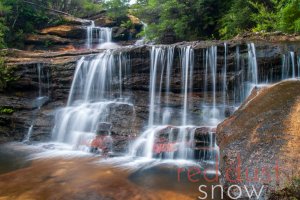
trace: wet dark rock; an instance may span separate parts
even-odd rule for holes
[[[109,122],[111,122],[112,127],[110,131],[114,134],[123,135],[131,135],[135,132],[136,135],[137,133],[132,127],[134,126],[135,114],[134,106],[130,104],[116,103],[118,104],[111,104],[109,107],[109,114],[107,118]]]
[[[104,134],[109,134],[112,128],[112,124],[110,123],[104,122],[100,122],[99,124],[98,122],[97,130],[97,134],[101,134],[106,133]]]
[[[82,49],[82,50],[59,52],[37,51],[32,52],[16,50],[8,50],[6,61],[8,65],[14,67],[14,76],[18,77],[17,81],[12,82],[4,92],[0,93],[0,107],[6,106],[16,111],[11,115],[0,115],[0,141],[23,140],[31,124],[33,115],[39,117],[34,127],[32,140],[47,140],[51,138],[55,109],[65,106],[68,96],[73,78],[77,60],[82,56],[88,56],[97,54],[104,50],[90,50]],[[122,80],[124,96],[129,97],[129,101],[133,104],[112,104],[110,107],[110,114],[107,121],[112,124],[112,134],[117,138],[116,142],[119,149],[124,149],[129,142],[126,141],[139,135],[148,123],[149,108],[150,60],[150,46],[143,46],[139,47],[131,47],[114,50],[118,53],[121,52],[130,56],[131,67],[130,74]],[[204,95],[204,78],[205,68],[203,64],[203,53],[208,46],[213,45],[218,45],[218,73],[220,73],[224,64],[224,45],[223,41],[217,41],[213,42],[202,42],[182,43],[174,44],[176,51],[171,82],[171,91],[169,105],[175,111],[179,111],[182,107],[181,80],[181,72],[178,55],[179,47],[193,45],[195,49],[194,83],[189,104],[192,109],[192,117],[191,121],[198,125],[202,111],[200,105]],[[259,72],[268,74],[272,68],[275,77],[280,77],[281,61],[281,53],[285,51],[287,47],[286,44],[259,43],[256,46],[258,58]],[[240,47],[241,57],[247,57],[247,47],[246,43],[235,41],[228,41],[228,59],[227,88],[229,92],[232,92],[234,82],[241,77],[241,72],[235,72],[234,65],[234,58],[237,45]],[[38,95],[38,86],[37,63],[42,63],[46,71],[49,71],[49,97],[46,103],[42,107],[41,111],[36,111],[35,99]],[[181,119],[178,112],[174,112],[174,124],[180,124]],[[217,98],[217,102],[221,102],[221,91],[219,91],[222,87],[218,84]],[[225,110],[226,116],[230,116],[235,108],[229,107]],[[201,130],[196,130],[196,136],[209,132],[205,129]],[[210,81],[207,86],[209,91],[212,89]],[[162,104],[166,104],[166,98],[161,99]],[[263,126],[262,129],[268,129],[270,126]],[[232,101],[229,96],[227,101]],[[220,80],[223,78],[218,76]],[[46,81],[43,85],[47,85]]]

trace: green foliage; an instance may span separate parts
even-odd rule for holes
[[[113,19],[119,21],[125,20],[128,12],[129,6],[129,0],[109,0],[111,1],[106,1],[104,4],[104,6],[107,11],[108,16]]]
[[[7,86],[10,83],[17,80],[18,78],[13,75],[13,67],[9,67],[5,65],[4,58],[4,56],[2,52],[1,51],[0,58],[0,91],[4,90]]]
[[[140,19],[148,24],[145,34],[148,38],[160,41],[167,34],[174,34],[177,40],[192,40],[222,38],[228,39],[233,37],[240,33],[253,31],[254,32],[265,32],[280,31],[288,33],[295,33],[299,32],[300,26],[300,0],[229,0],[225,1],[217,0],[140,0],[131,8],[134,14],[138,16]]]
[[[64,12],[71,14],[78,17],[89,16],[95,14],[103,9],[101,2],[102,3],[101,1],[89,0],[43,0],[43,4],[47,8]],[[30,0],[31,2],[40,3],[41,3],[41,0]]]
[[[263,1],[255,0],[235,0],[230,9],[220,20],[220,35],[224,38],[230,38],[240,33],[248,31],[258,32],[262,32],[281,31],[287,33],[300,33],[300,0],[267,0]]]
[[[6,42],[6,46],[11,47],[22,47],[24,40],[24,35],[26,34],[35,32],[37,30],[48,26],[59,25],[64,23],[63,17],[59,14],[52,10],[60,11],[72,14],[79,17],[83,16],[87,16],[95,14],[103,10],[102,4],[93,0],[42,0],[30,0],[26,1],[20,0],[1,0],[0,5],[0,48],[4,48]]]
[[[253,11],[250,3],[244,0],[237,0],[232,2],[232,5],[228,13],[225,14],[220,20],[221,27],[220,27],[219,31],[221,36],[226,39],[233,37],[238,34],[242,32],[250,30],[255,24],[254,19],[250,17],[248,17],[252,15]]]
[[[11,108],[0,108],[0,114],[6,114],[10,115],[14,113],[15,111]]]
[[[300,178],[298,177],[294,177],[291,181],[284,189],[274,192],[270,195],[270,199],[287,199],[296,200],[300,198]]]
[[[4,24],[2,19],[0,19],[0,49],[6,48],[5,47],[6,45],[4,39],[5,32],[8,30],[6,26]]]
[[[126,20],[128,21],[123,21],[120,26],[127,29],[133,29],[135,27],[134,23],[130,20]]]
[[[273,12],[277,9],[274,8],[275,5],[272,1],[271,4],[271,8],[269,3],[269,7],[262,3],[256,2],[250,2],[252,1],[249,2],[255,10],[255,12],[251,14],[251,16],[256,25],[252,30],[255,32],[269,32],[275,30],[277,25],[276,22],[277,18],[277,14]]]
[[[178,0],[168,0],[164,1],[160,0],[151,0],[147,1],[138,1],[137,5],[134,6],[134,14],[139,17],[149,25],[145,31],[146,36],[151,39],[161,40],[165,34],[174,34],[177,40],[193,40],[201,38],[211,38],[216,32],[217,22],[220,12],[223,3],[219,0],[188,0],[184,1]]]
[[[82,11],[81,12],[71,13],[75,16],[77,15],[78,17],[89,16],[96,14],[104,9],[102,4],[98,3],[94,3],[93,1],[89,0],[81,0],[79,1],[81,5],[81,6],[78,7],[82,9]]]
[[[5,44],[4,37],[6,33],[8,30],[8,28],[5,24],[5,20],[4,16],[8,14],[10,11],[10,7],[4,5],[2,1],[0,3],[0,49],[5,48],[6,45]]]
[[[224,0],[138,0],[136,4],[131,6],[129,4],[129,0],[28,0],[29,2],[22,0],[0,0],[0,48],[11,47],[23,47],[24,35],[29,33],[33,33],[37,30],[48,26],[64,24],[63,18],[52,10],[65,12],[78,17],[87,17],[92,16],[106,9],[108,17],[109,16],[124,28],[130,29],[134,26],[127,16],[130,12],[149,25],[140,35],[144,34],[148,39],[152,40],[161,41],[165,38],[171,37],[178,41],[185,40],[215,39],[222,38],[226,39],[231,38],[241,33],[250,31],[257,32],[264,32],[281,31],[287,33],[300,33],[300,0]],[[50,45],[47,41],[44,46]]]
[[[300,32],[299,28],[300,24],[300,0],[292,0],[288,3],[280,10],[279,15],[279,28],[281,31],[289,33]]]
[[[28,4],[21,0],[3,0],[3,4],[8,7],[10,7],[10,12],[5,17],[5,22],[9,29],[9,33],[5,34],[5,40],[9,47],[16,46],[22,46],[24,35],[26,33],[32,33],[37,29],[47,25],[48,21],[49,21],[49,17],[44,10],[29,4]]]

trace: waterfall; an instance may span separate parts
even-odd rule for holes
[[[300,70],[299,57],[297,63],[295,61],[295,52],[288,52],[287,54],[283,54],[282,57],[281,77],[281,80],[284,80],[290,78],[295,78],[297,77],[296,68],[296,64],[299,64],[298,65],[298,77],[300,77]]]
[[[195,154],[195,135],[197,130],[202,128],[192,124],[191,119],[191,111],[190,107],[191,93],[193,89],[194,52],[191,46],[188,46],[180,48],[178,53],[180,64],[181,78],[182,76],[181,85],[182,107],[180,110],[172,110],[170,107],[169,96],[171,93],[171,78],[174,78],[173,64],[175,56],[174,53],[174,47],[156,46],[152,46],[150,53],[151,59],[150,68],[149,105],[149,119],[147,128],[132,145],[130,151],[130,155],[134,157],[138,156],[150,159],[156,158],[161,159],[167,159],[194,160],[200,153]],[[214,151],[209,148],[215,148],[214,144],[209,147],[207,143],[208,153],[209,154]],[[177,114],[180,116],[180,121],[171,119]],[[197,152],[204,151],[201,147]],[[164,84],[166,90],[162,90]]]
[[[206,50],[205,61],[206,59],[205,66],[205,70],[204,97],[204,105],[202,109],[203,109],[203,121],[210,125],[217,125],[220,119],[220,112],[218,108],[217,107],[217,92],[217,83],[218,79],[217,74],[217,46],[212,46]],[[210,99],[210,98],[207,93],[211,90],[212,101],[212,105]],[[210,84],[210,89],[209,87]]]
[[[234,92],[233,97],[234,95],[234,105],[238,105],[241,103],[245,93],[245,89],[243,85],[244,83],[244,69],[243,65],[241,65],[240,47],[238,46],[236,47],[235,56],[235,73],[236,73],[238,77],[235,81],[234,86]],[[242,68],[240,67],[242,66]]]
[[[195,52],[199,52],[199,48],[194,50],[192,46],[168,46],[164,45],[154,46],[148,46],[150,55],[149,72],[144,69],[144,74],[149,73],[149,94],[148,98],[149,111],[142,134],[130,145],[129,154],[131,158],[136,157],[151,159],[191,160],[201,160],[206,163],[214,163],[219,154],[219,148],[216,143],[215,128],[225,117],[234,111],[234,106],[239,106],[248,96],[253,88],[272,79],[272,72],[279,76],[280,72],[279,68],[270,69],[258,68],[258,62],[261,58],[262,52],[257,53],[255,45],[251,42],[245,47],[237,46],[235,51],[231,52],[232,46],[225,43],[219,46],[211,46],[200,50],[200,54],[195,56]],[[99,123],[111,123],[111,111],[113,106],[126,104],[135,107],[128,99],[126,88],[122,85],[128,75],[129,59],[125,54],[117,50],[108,50],[94,56],[85,56],[78,61],[69,95],[67,106],[57,111],[55,119],[55,126],[53,130],[53,136],[57,141],[71,144],[77,146],[82,137],[89,139],[95,137]],[[282,77],[292,77],[299,73],[299,62],[293,53],[289,52],[283,57],[282,68]],[[287,68],[288,73],[284,74]]]
[[[295,61],[295,53],[294,52],[290,52],[291,65],[292,69],[292,78],[296,78],[296,74]]]
[[[216,107],[216,85],[217,79],[216,81],[217,75],[217,48],[216,46],[212,46],[209,50],[209,63],[210,71],[212,75],[212,79],[213,97],[212,113],[212,120],[216,120],[216,119],[218,112],[217,108]]]
[[[250,95],[251,92],[254,87],[258,85],[258,70],[256,54],[256,49],[254,43],[250,43],[252,44],[248,44],[248,67],[247,76],[246,93],[245,98]]]
[[[192,91],[193,79],[194,58],[194,53],[192,48],[191,50],[191,46],[188,46],[181,49],[181,53],[180,57],[181,59],[182,73],[182,93],[184,94],[183,105],[182,124],[183,126],[187,125],[187,121],[188,103],[188,94],[189,90]]]
[[[166,101],[166,105],[167,105],[163,112],[163,120],[162,118],[163,125],[166,125],[170,123],[172,113],[172,109],[170,108],[169,107],[170,101],[169,97],[170,95],[171,75],[173,67],[174,53],[174,47],[169,47],[167,53],[167,63],[166,80],[165,97]]]
[[[91,21],[91,25],[86,28],[87,32],[86,35],[86,48],[91,49],[89,48],[98,47],[96,48],[100,47],[101,44],[107,43],[111,43],[112,41],[112,28],[105,27],[101,27],[95,26],[95,22],[93,21]]]
[[[157,99],[156,91],[157,89],[157,78],[158,72],[157,74],[158,68],[158,67],[163,66],[164,66],[165,52],[163,48],[161,47],[152,47],[151,52],[151,56],[150,75],[150,98],[149,115],[149,119],[148,126],[150,127],[154,125],[155,105],[160,105],[160,103]],[[159,93],[161,92],[159,89]]]
[[[121,53],[116,53],[111,49],[92,57],[83,57],[78,61],[69,95],[67,107],[57,110],[55,118],[55,126],[52,132],[55,141],[68,143],[74,145],[78,145],[79,140],[83,137],[92,137],[96,133],[99,123],[108,123],[112,122],[109,120],[110,110],[113,106],[126,105],[132,106],[123,94],[122,83],[126,73],[124,71],[127,67],[127,63],[129,62],[129,58]]]
[[[30,142],[31,136],[32,136],[33,128],[33,124],[31,124],[31,126],[29,128],[25,138],[23,141],[24,142]]]
[[[143,45],[147,42],[145,42],[146,36],[146,30],[148,25],[142,21],[141,22],[143,26],[143,31],[145,35],[140,39],[136,41],[134,45],[139,46]]]
[[[38,82],[38,96],[34,100],[32,103],[33,104],[32,106],[37,109],[34,110],[30,126],[26,135],[23,141],[24,142],[30,142],[31,137],[33,132],[36,119],[36,114],[40,111],[42,106],[48,101],[49,97],[49,71],[44,68],[43,64],[39,63],[36,66]]]
[[[223,81],[222,86],[222,92],[223,108],[223,113],[225,113],[226,102],[227,90],[227,45],[228,44],[224,43],[224,66],[222,72],[222,77]]]
[[[286,62],[286,55],[282,55],[282,62],[281,67],[282,65],[281,70],[281,80],[283,80],[287,77],[286,73],[287,75],[287,70],[286,65],[287,67]]]

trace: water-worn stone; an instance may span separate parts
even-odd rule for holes
[[[244,187],[245,184],[249,189],[253,185],[260,189],[264,185],[263,195],[266,200],[268,193],[275,189],[279,189],[287,185],[292,179],[292,177],[300,177],[299,159],[300,161],[300,148],[299,144],[300,138],[300,131],[299,127],[300,121],[300,81],[284,81],[269,87],[259,90],[255,90],[245,103],[230,117],[218,126],[217,131],[217,138],[221,151],[221,162],[222,182],[227,186],[235,184]],[[233,183],[229,179],[236,180],[240,177],[234,173],[228,173],[229,176],[226,175],[228,169],[237,167],[240,162],[242,177],[242,181]],[[255,169],[259,169],[259,175],[260,179],[256,181],[252,181],[246,180],[245,174],[248,170],[250,178],[253,180],[253,174]],[[244,191],[244,195],[248,194]],[[269,173],[269,178],[266,174]]]
[[[40,31],[40,33],[44,35],[44,34],[49,35],[53,35],[65,38],[76,39],[81,39],[86,37],[86,28],[82,26],[66,25],[60,25],[58,26],[45,28]]]

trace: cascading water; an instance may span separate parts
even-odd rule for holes
[[[208,124],[211,125],[216,125],[219,121],[218,116],[219,118],[220,113],[219,109],[217,107],[216,97],[217,83],[217,48],[216,46],[212,46],[206,50],[205,59],[206,59],[205,66],[205,77],[204,82],[205,80],[204,87],[205,85],[204,93],[205,91],[203,106],[203,121]],[[212,95],[211,93],[212,99],[212,105],[211,103],[207,91],[209,91],[209,83],[211,84],[211,88],[210,88]]]
[[[145,35],[140,39],[135,42],[136,47],[137,46],[144,45],[145,43],[146,35]],[[143,32],[146,33],[146,30],[148,25],[146,23],[142,22],[141,22],[143,26]]]
[[[295,63],[296,58],[295,56],[295,52],[290,52],[286,54],[283,54],[282,59],[281,77],[281,80],[284,80],[290,78],[296,78],[298,73],[298,77],[300,77],[299,56],[298,58],[298,62],[296,61]],[[298,64],[298,69],[296,68],[296,64]]]
[[[118,54],[111,50],[108,50],[93,57],[83,57],[78,61],[68,100],[68,106],[57,111],[55,119],[55,126],[53,130],[53,136],[56,141],[67,143],[78,146],[81,138],[83,137],[90,138],[96,134],[97,128],[99,123],[110,123],[109,115],[111,107],[117,105],[131,105],[123,94],[122,89],[123,85],[121,84],[127,73],[123,70],[127,68],[127,62],[129,62],[129,58],[121,53]]]
[[[35,120],[37,112],[39,112],[42,106],[47,102],[49,98],[48,95],[49,97],[48,91],[49,93],[49,71],[46,71],[43,66],[43,64],[38,63],[36,69],[37,69],[38,81],[38,96],[33,102],[33,107],[37,108],[34,112],[32,118],[31,124],[25,137],[23,141],[24,142],[30,142],[31,137],[32,135],[35,122]]]
[[[295,53],[294,52],[290,52],[291,63],[292,69],[292,78],[296,78],[296,74],[295,61]]]
[[[216,146],[208,143],[198,149],[195,155],[195,138],[196,130],[201,127],[193,125],[191,118],[190,102],[193,85],[194,55],[194,51],[190,46],[184,47],[179,49],[180,66],[182,79],[181,84],[182,108],[178,110],[171,108],[169,100],[171,91],[171,77],[174,77],[173,64],[175,55],[174,54],[174,47],[152,46],[150,54],[151,54],[150,75],[150,100],[149,119],[147,128],[137,140],[133,144],[131,148],[131,156],[140,156],[150,159],[155,158],[177,160],[198,160],[204,151],[211,156],[206,156],[207,159],[215,160],[215,157],[211,155],[211,152],[219,152],[210,150]],[[201,135],[208,140],[214,133],[210,133],[205,136],[205,134]],[[176,120],[171,116],[180,116],[180,120]],[[166,88],[163,90],[163,84]]]
[[[97,48],[101,48],[101,45],[105,43],[111,43],[112,41],[112,28],[105,27],[101,27],[95,26],[95,25],[94,21],[91,21],[91,25],[87,27],[86,47],[88,49],[96,47]]]
[[[245,97],[248,97],[250,94],[253,88],[258,85],[258,69],[257,62],[256,51],[254,43],[250,43],[252,44],[248,44],[248,65],[247,78],[246,89],[246,93]]]
[[[183,101],[183,107],[182,122],[181,126],[186,126],[187,124],[188,104],[188,98],[189,90],[192,91],[193,82],[193,78],[194,58],[194,53],[193,49],[189,46],[186,47],[181,49],[180,56],[181,60],[182,72],[182,92],[184,96]]]
[[[150,50],[149,112],[148,123],[140,137],[130,147],[130,157],[142,157],[150,159],[156,158],[176,160],[201,160],[207,163],[213,163],[218,159],[219,151],[215,137],[215,128],[227,115],[228,108],[239,106],[248,96],[253,88],[261,83],[267,83],[270,71],[264,74],[258,70],[256,50],[253,42],[240,52],[240,46],[236,47],[235,55],[229,52],[230,45],[224,43],[224,52],[221,46],[212,46],[203,50],[202,58],[197,57],[197,59],[203,59],[202,66],[195,65],[195,50],[190,46],[183,47],[165,46],[152,46]],[[127,76],[128,58],[121,53],[114,51],[106,51],[96,56],[81,58],[78,62],[69,96],[67,107],[59,110],[56,116],[56,124],[52,134],[57,141],[69,143],[78,146],[78,142],[83,135],[87,138],[95,137],[98,123],[110,123],[110,111],[111,105],[124,104],[132,106],[125,97],[122,85],[123,79]],[[287,61],[283,62],[282,68],[290,69],[289,77],[296,73],[295,66],[292,61],[293,54],[289,52]],[[203,82],[197,85],[194,71],[198,72],[203,71]],[[200,98],[198,102],[194,102],[196,98]],[[231,63],[235,64],[231,68]]]
[[[222,75],[223,79],[222,88],[223,109],[222,113],[225,113],[225,108],[227,104],[226,95],[227,97],[227,91],[226,93],[227,89],[227,43],[224,43],[224,66],[222,71]]]

